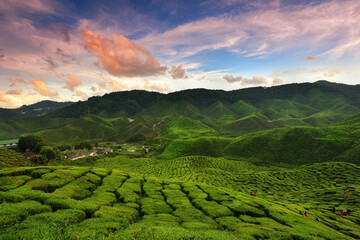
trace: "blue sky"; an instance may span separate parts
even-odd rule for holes
[[[169,92],[192,88],[224,89],[228,90],[258,86],[271,86],[283,84],[303,82],[314,82],[321,79],[349,84],[358,84],[360,75],[359,57],[360,51],[360,0],[305,0],[301,1],[289,0],[225,0],[189,1],[131,0],[127,1],[51,0],[3,0],[0,4],[0,30],[2,34],[0,41],[0,107],[12,108],[46,99],[58,101],[72,101],[85,100],[89,97],[115,91],[142,89],[150,91]]]

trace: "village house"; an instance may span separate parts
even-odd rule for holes
[[[0,147],[10,149],[14,149],[18,147],[18,140],[16,139],[14,140],[8,140],[0,141]]]

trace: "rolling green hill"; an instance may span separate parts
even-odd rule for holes
[[[34,111],[41,108],[51,112],[44,116],[25,120],[1,120],[0,125],[0,139],[7,139],[17,137],[23,134],[34,133],[44,137],[50,144],[72,143],[84,140],[98,141],[102,139],[109,139],[122,142],[133,141],[147,141],[153,138],[164,138],[169,140],[196,137],[207,135],[229,137],[238,137],[249,133],[278,128],[299,126],[316,127],[327,127],[342,121],[359,112],[360,96],[357,91],[359,86],[351,86],[320,81],[315,83],[293,84],[279,86],[268,88],[257,87],[230,91],[197,89],[187,90],[166,94],[142,91],[129,91],[112,93],[99,97],[93,97],[83,102],[78,102],[56,110],[60,103],[43,102],[30,106],[22,107],[24,111]],[[59,137],[53,138],[54,134]]]

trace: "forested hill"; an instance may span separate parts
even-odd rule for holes
[[[92,97],[83,102],[78,102],[67,107],[59,109],[49,114],[52,117],[78,118],[89,114],[100,114],[106,116],[114,116],[114,114],[125,116],[133,116],[143,111],[153,105],[159,102],[174,102],[185,101],[190,104],[201,110],[208,107],[217,102],[222,102],[230,105],[240,100],[255,105],[266,99],[272,99],[289,100],[294,101],[299,104],[303,104],[318,107],[323,109],[328,106],[327,99],[340,99],[345,100],[348,104],[356,107],[360,107],[360,85],[348,85],[328,82],[323,80],[313,83],[290,84],[272,87],[260,87],[248,88],[230,91],[218,90],[196,89],[186,90],[165,94],[137,90],[131,91],[115,92],[99,97]]]
[[[71,105],[74,102],[58,102],[47,100],[33,104],[29,105],[24,105],[19,108],[13,109],[8,109],[0,108],[0,119],[5,120],[13,120],[28,119],[30,118],[42,116],[55,110],[61,108]]]
[[[56,103],[47,101],[13,110],[7,109],[0,113],[3,118],[0,122],[0,140],[15,138],[25,133],[35,133],[52,143],[74,142],[104,138],[119,141],[132,141],[147,140],[158,137],[169,139],[188,138],[203,136],[214,136],[237,137],[248,133],[277,128],[300,126],[315,127],[326,127],[340,122],[360,112],[360,84],[355,86],[320,81],[313,83],[291,84],[267,88],[259,87],[235,90],[231,91],[198,89],[185,90],[167,94],[137,90],[110,93],[103,96],[91,97],[86,101],[74,103]],[[24,115],[30,119],[23,120]]]

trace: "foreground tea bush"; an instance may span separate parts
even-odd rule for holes
[[[35,167],[37,168],[10,169],[0,172],[3,184],[0,193],[0,239],[31,239],[35,236],[40,239],[220,239],[355,239],[360,238],[358,226],[360,222],[357,185],[352,185],[346,188],[347,198],[340,201],[339,195],[330,191],[326,196],[334,202],[338,201],[336,213],[331,212],[332,205],[295,204],[288,201],[276,201],[264,199],[262,192],[256,197],[245,193],[198,182],[184,181],[177,179],[158,178],[153,176],[121,171],[116,169],[110,171],[98,168],[60,167]],[[332,172],[332,165],[327,164],[322,166],[314,165],[312,169],[315,173]],[[280,178],[289,179],[298,179],[297,172],[303,172],[302,168],[290,171],[297,173],[292,176],[284,173],[276,175],[276,184]],[[351,216],[339,216],[341,208],[351,206]],[[347,172],[337,182],[348,182]],[[302,216],[306,209],[308,216]],[[348,166],[340,164],[336,167]]]

